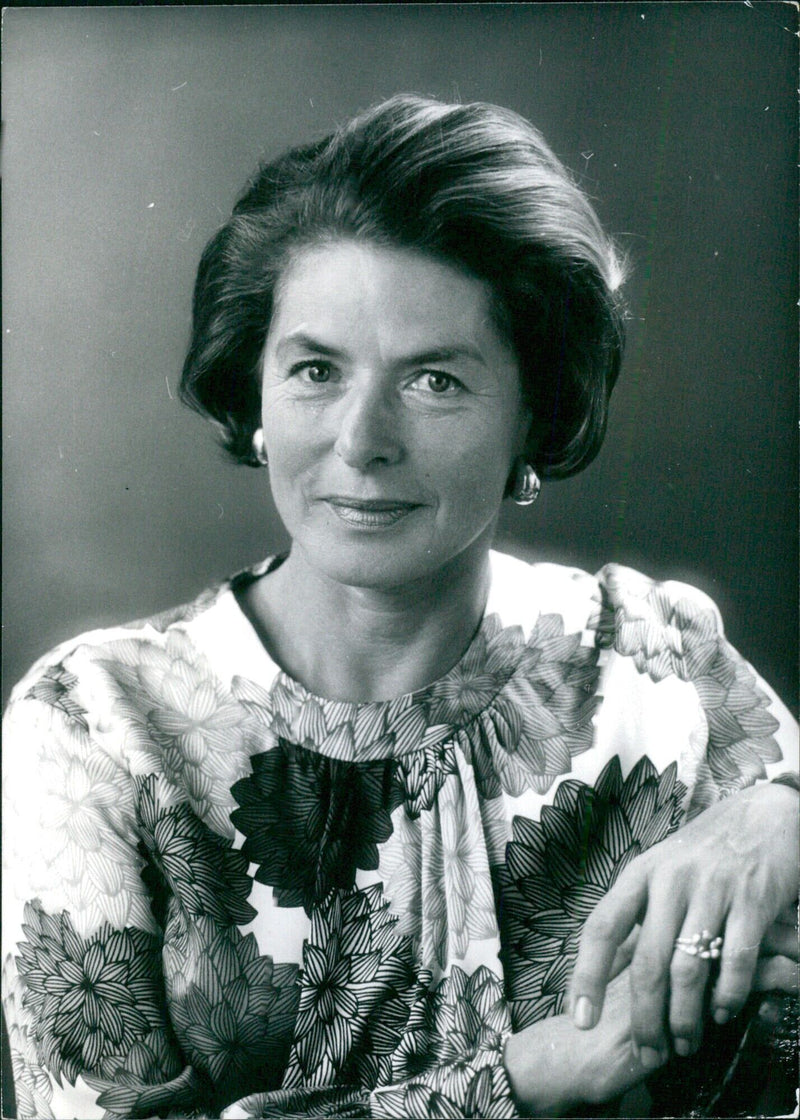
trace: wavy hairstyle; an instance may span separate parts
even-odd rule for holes
[[[587,198],[535,128],[513,111],[483,103],[450,104],[414,95],[396,95],[361,114],[318,142],[294,148],[257,169],[229,218],[209,242],[202,255],[194,292],[192,337],[181,380],[181,399],[217,424],[226,450],[239,462],[255,465],[251,436],[260,423],[260,360],[270,323],[274,296],[283,270],[299,248],[341,238],[355,238],[374,244],[418,249],[467,270],[491,286],[497,326],[513,347],[519,363],[524,397],[534,413],[526,455],[541,477],[564,478],[584,468],[598,452],[606,429],[609,397],[619,371],[623,342],[623,315],[618,291],[624,268]]]

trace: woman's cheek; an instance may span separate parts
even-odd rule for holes
[[[487,505],[496,506],[502,501],[507,475],[502,466],[507,453],[504,446],[501,450],[494,446],[492,441],[484,440],[475,443],[455,460],[450,471],[453,488],[462,504],[483,511]]]

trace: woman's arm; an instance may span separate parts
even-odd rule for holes
[[[716,1022],[723,1023],[738,1013],[753,988],[762,948],[786,959],[792,951],[792,932],[780,921],[797,902],[798,794],[783,784],[767,783],[737,792],[702,813],[681,830],[632,862],[586,922],[571,985],[571,1002],[576,1026],[586,1029],[595,1025],[601,1012],[614,953],[640,920],[641,931],[630,968],[632,992],[632,1041],[654,1065],[668,1055],[671,1039],[678,1054],[694,1053],[702,1039],[705,992],[711,972],[711,960],[676,949],[675,940],[704,930],[724,938],[709,1009]],[[770,969],[763,962],[761,982],[770,982]],[[772,981],[779,979],[779,969],[772,965]]]
[[[377,935],[378,952],[373,946],[349,959],[365,982],[355,983],[361,1008],[372,1002],[373,1010],[361,1024],[361,1044],[350,1053],[349,1089],[325,1083],[327,1075],[323,1069],[298,1068],[291,1058],[280,1091],[255,1093],[227,1107],[224,1117],[305,1117],[318,1114],[346,1117],[396,1118],[446,1116],[451,1117],[514,1118],[519,1115],[503,1063],[503,1045],[512,1025],[500,978],[485,965],[469,974],[456,965],[437,984],[427,972],[416,976],[400,968],[396,950],[408,951],[412,946],[392,933],[393,922],[360,921],[359,940],[362,944],[370,926]],[[307,1056],[328,1051],[347,1028],[317,1017],[307,1036]],[[343,929],[338,944],[349,943],[353,932],[349,925]],[[355,1027],[361,1014],[350,1017]]]
[[[3,992],[19,1116],[55,1117],[148,1116],[169,1111],[188,1114],[209,1091],[193,1068],[186,1064],[174,1037],[167,1012],[161,961],[161,937],[141,875],[144,859],[138,850],[132,778],[118,758],[100,748],[90,735],[86,715],[70,697],[70,676],[62,666],[52,666],[15,693],[4,726],[4,823]]]
[[[639,923],[641,934],[631,966],[634,1044],[649,1050],[648,1061],[667,1053],[670,1035],[679,1054],[696,1051],[702,1034],[702,1009],[712,961],[678,950],[675,939],[704,934],[725,938],[711,1008],[720,1023],[738,1012],[755,982],[791,982],[792,935],[784,921],[797,899],[797,793],[798,739],[796,723],[775,694],[726,640],[719,611],[705,593],[681,583],[660,583],[611,564],[599,573],[607,624],[610,665],[625,661],[637,671],[626,678],[625,710],[647,712],[658,696],[693,690],[699,720],[687,743],[673,747],[680,760],[680,776],[690,789],[685,803],[689,824],[631,863],[586,921],[569,991],[575,1024],[585,1030],[597,1022],[617,947]],[[661,727],[651,730],[669,750],[669,711],[664,707]],[[636,748],[649,752],[647,737]]]
[[[640,1082],[653,1070],[632,1051],[630,977],[624,972],[610,982],[596,1030],[589,1032],[579,1030],[569,1015],[564,1014],[540,1021],[508,1038],[505,1050],[505,1063],[512,1092],[523,1115],[545,1117],[562,1116],[584,1104],[596,1105],[620,1096]]]

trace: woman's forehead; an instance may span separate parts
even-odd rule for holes
[[[492,315],[492,292],[490,286],[454,264],[417,249],[389,247],[350,240],[341,240],[303,248],[290,259],[277,288],[270,333],[280,345],[307,341],[310,336],[325,343],[318,335],[369,331],[415,346],[420,344],[443,350],[472,350],[481,352],[488,342],[499,343]]]

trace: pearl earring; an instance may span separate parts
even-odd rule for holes
[[[254,433],[252,439],[252,449],[254,458],[260,466],[265,466],[269,463],[265,447],[264,435],[263,428],[259,427]]]
[[[513,501],[520,506],[527,506],[535,502],[539,495],[541,487],[541,481],[531,465],[520,458],[516,471],[515,481],[511,496]]]

